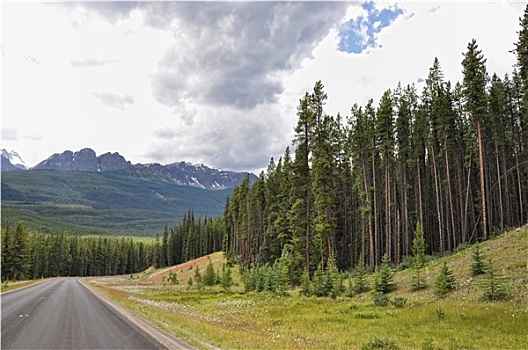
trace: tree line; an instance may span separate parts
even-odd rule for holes
[[[398,263],[411,254],[413,232],[419,227],[423,231],[428,253],[445,254],[453,251],[460,245],[486,240],[507,228],[522,226],[528,220],[528,6],[520,23],[519,39],[513,51],[517,60],[512,72],[502,77],[488,74],[484,55],[475,40],[470,41],[461,61],[463,80],[454,84],[445,80],[439,59],[434,59],[421,94],[413,84],[386,90],[377,104],[371,99],[363,106],[354,104],[348,116],[329,116],[324,109],[327,95],[321,82],[316,82],[313,91],[306,93],[299,101],[292,155],[289,146],[277,162],[272,158],[267,169],[252,185],[247,177],[228,199],[223,219],[225,227],[223,250],[229,257],[238,259],[244,267],[273,266],[287,250],[289,264],[294,264],[298,281],[303,273],[313,276],[316,271],[336,267],[341,270],[352,269],[359,261],[371,266],[378,266],[385,254],[390,262]]]
[[[25,223],[19,222],[13,231],[9,225],[2,228],[1,276],[3,281],[12,280],[34,279],[63,276],[97,276],[129,274],[145,270],[147,266],[147,255],[153,245],[135,241],[131,238],[89,237],[70,236],[65,233],[55,234],[29,233]]]
[[[158,233],[154,242],[135,241],[131,238],[127,238],[71,236],[66,233],[54,234],[30,233],[23,222],[18,223],[13,231],[10,225],[3,226],[1,233],[2,248],[1,259],[1,272],[2,280],[17,280],[64,276],[97,276],[130,274],[142,271],[150,267],[159,268],[179,264],[221,250],[224,231],[221,218],[201,218],[195,219],[193,211],[189,211],[184,217],[182,222],[169,229],[166,224],[161,240]]]
[[[222,241],[224,233],[223,223],[220,217],[212,219],[207,217],[195,219],[194,212],[190,209],[180,223],[169,229],[167,225],[165,226],[162,238],[157,234],[154,246],[147,258],[148,264],[157,268],[176,265],[222,250]]]

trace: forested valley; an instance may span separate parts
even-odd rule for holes
[[[232,263],[240,263],[243,269],[273,265],[287,255],[290,283],[301,284],[303,274],[310,278],[317,272],[335,268],[344,272],[362,264],[375,268],[384,260],[398,265],[412,254],[412,243],[417,231],[423,231],[427,254],[443,256],[467,245],[489,239],[509,228],[522,226],[528,219],[528,6],[520,23],[519,38],[512,52],[518,58],[512,72],[502,77],[488,73],[485,56],[475,40],[469,42],[461,60],[463,81],[454,83],[445,80],[440,60],[434,58],[421,93],[414,84],[387,89],[377,103],[372,99],[363,106],[353,103],[349,115],[332,116],[325,113],[325,103],[328,97],[320,80],[299,101],[292,151],[288,146],[280,160],[271,159],[267,169],[253,184],[247,177],[227,199],[223,217],[195,219],[191,210],[175,228],[165,227],[162,237],[148,243],[130,238],[82,237],[54,234],[30,233],[22,222],[13,229],[8,226],[2,228],[2,280],[59,276],[91,276],[134,273],[151,266],[160,267],[173,265],[222,250]]]

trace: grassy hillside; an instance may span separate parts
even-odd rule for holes
[[[236,285],[228,292],[219,287],[200,289],[188,285],[188,281],[194,274],[196,267],[203,272],[210,259],[218,270],[224,260],[220,253],[160,271],[149,270],[133,279],[102,279],[92,282],[97,289],[166,330],[201,348],[209,344],[222,348],[313,349],[526,349],[528,339],[528,225],[478,245],[483,254],[492,259],[499,272],[504,275],[510,294],[506,300],[492,302],[484,299],[481,285],[483,277],[472,277],[470,273],[471,255],[476,246],[470,247],[451,256],[430,262],[426,267],[424,275],[430,287],[418,292],[412,291],[410,285],[412,273],[408,270],[396,272],[394,279],[398,288],[388,296],[392,299],[398,297],[407,299],[403,307],[374,305],[372,291],[351,297],[325,298],[302,297],[297,290],[288,292],[287,297],[278,297],[271,294],[244,293],[237,269],[232,270]],[[433,282],[444,260],[454,273],[458,286],[444,298],[434,295]],[[179,282],[176,286],[166,280],[169,272],[177,273]]]
[[[94,173],[88,172],[32,170],[23,172],[2,172],[2,223],[15,223],[23,219],[31,229],[39,229],[44,232],[58,232],[67,231],[72,234],[114,234],[151,235],[162,228],[166,223],[172,225],[180,220],[187,211],[192,209],[196,216],[216,216],[223,213],[226,195],[230,194],[230,190],[211,191],[187,186],[177,186],[172,183],[159,180],[138,178],[111,172]]]

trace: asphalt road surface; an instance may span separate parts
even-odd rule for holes
[[[76,279],[71,278],[46,281],[33,286],[6,294],[1,296],[1,349],[161,349],[165,347],[98,298]]]

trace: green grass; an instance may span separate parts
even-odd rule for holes
[[[223,214],[225,199],[231,190],[212,191],[188,186],[178,186],[172,183],[154,178],[140,178],[114,172],[94,173],[90,172],[32,170],[21,172],[3,172],[1,178],[2,184],[2,225],[9,223],[13,225],[23,220],[31,230],[45,232],[67,232],[71,234],[130,235],[152,235],[166,224],[173,225],[179,222],[191,208],[197,217],[207,216],[212,217]]]
[[[526,349],[528,342],[528,257],[528,226],[521,230],[508,233],[480,245],[483,255],[491,255],[498,268],[507,278],[511,293],[507,300],[498,302],[484,301],[477,279],[470,276],[469,267],[473,246],[452,256],[433,261],[427,265],[424,273],[429,285],[425,290],[413,292],[410,284],[412,273],[407,270],[396,273],[395,280],[399,288],[388,296],[392,298],[403,297],[408,301],[403,307],[390,306],[380,307],[374,305],[371,292],[351,298],[309,298],[300,296],[298,291],[290,291],[286,297],[279,297],[269,294],[243,293],[238,274],[233,270],[238,286],[227,292],[218,287],[202,290],[187,287],[187,280],[193,273],[193,263],[172,269],[178,273],[180,285],[172,285],[162,280],[99,279],[92,282],[96,288],[157,325],[199,347],[206,343],[222,348],[303,349]],[[444,298],[435,297],[432,280],[445,260],[454,273],[460,285]],[[204,269],[208,260],[201,260],[200,269]]]
[[[0,283],[0,292],[2,293],[15,290],[29,286],[38,283],[43,280],[27,280],[25,281],[21,281],[11,282],[7,281]]]

